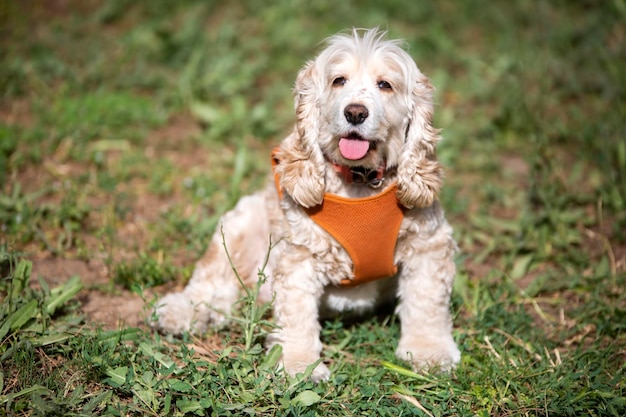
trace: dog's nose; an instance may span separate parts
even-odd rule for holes
[[[344,114],[348,122],[354,125],[362,124],[366,118],[367,118],[369,114],[368,110],[365,106],[358,104],[349,104],[344,110]]]

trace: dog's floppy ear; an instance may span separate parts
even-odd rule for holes
[[[323,87],[319,84],[317,72],[314,62],[309,62],[300,71],[297,77],[294,92],[294,100],[297,119],[294,131],[283,143],[278,156],[280,160],[277,172],[280,176],[280,184],[283,190],[292,197],[295,202],[307,208],[321,204],[324,193],[324,158],[318,143],[320,116],[318,97]]]
[[[433,127],[433,100],[432,96],[434,88],[426,77],[418,71],[418,76],[410,94],[410,114],[406,134],[404,146],[401,153],[398,166],[398,191],[397,196],[402,205],[408,208],[430,206],[437,198],[443,179],[443,171],[441,165],[436,159],[436,144],[440,140],[439,131]]]

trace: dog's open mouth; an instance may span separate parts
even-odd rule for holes
[[[355,133],[351,133],[345,137],[340,138],[339,143],[339,151],[344,158],[350,160],[359,160],[365,157],[370,149],[376,147],[375,142],[372,142],[363,138],[359,135]]]

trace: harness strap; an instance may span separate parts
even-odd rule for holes
[[[340,243],[349,254],[353,262],[353,269],[354,279],[345,279],[341,281],[341,286],[353,286],[363,284],[378,279],[390,277],[397,273],[397,267],[394,262],[394,255],[397,237],[404,214],[403,210],[396,198],[397,186],[394,184],[382,193],[371,197],[355,199],[349,199],[326,193],[322,204],[306,210],[310,217]]]

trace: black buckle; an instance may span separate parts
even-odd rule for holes
[[[358,184],[363,184],[375,189],[381,187],[385,179],[379,175],[379,170],[371,169],[367,169],[363,167],[357,167],[349,169],[352,176],[352,182]]]

